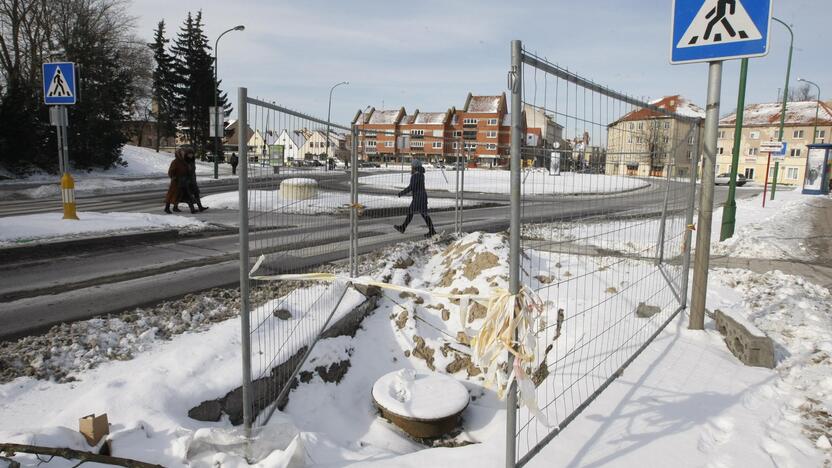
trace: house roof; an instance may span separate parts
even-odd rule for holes
[[[469,93],[464,107],[463,111],[467,113],[490,113],[488,114],[498,113],[506,110],[506,98],[505,94],[494,96],[475,96]]]
[[[680,95],[674,95],[665,97],[650,102],[649,104],[669,112],[685,117],[700,118],[705,119],[705,111],[701,108]],[[667,115],[649,108],[640,108],[625,115],[614,123],[625,121],[635,121],[652,119],[657,118],[669,118]]]
[[[832,107],[823,102],[813,101],[787,102],[785,117],[785,123],[791,125],[814,125],[816,112],[818,112],[817,124],[832,125]],[[745,107],[743,115],[743,126],[767,126],[779,124],[781,116],[782,102],[774,103],[752,104]],[[737,116],[735,112],[720,119],[719,126],[730,126],[735,125]]]
[[[414,124],[427,125],[441,125],[445,124],[448,116],[450,112],[419,112],[415,117]]]

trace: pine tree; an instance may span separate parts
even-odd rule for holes
[[[170,41],[165,36],[165,23],[162,19],[154,33],[154,42],[148,45],[153,53],[156,64],[153,73],[152,84],[155,107],[153,112],[156,122],[156,151],[159,151],[161,137],[175,135],[176,127],[177,104],[176,99],[176,80],[174,68],[175,64],[174,58],[167,52],[167,46]]]

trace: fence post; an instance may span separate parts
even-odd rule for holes
[[[511,219],[509,239],[510,243],[510,256],[509,263],[510,275],[509,292],[513,295],[517,295],[520,290],[520,270],[521,196],[521,159],[521,149],[522,129],[521,125],[522,109],[522,45],[520,40],[513,40],[511,44],[511,77],[509,81],[511,88],[511,106],[510,185]],[[506,468],[512,468],[516,466],[517,389],[515,380],[507,390],[506,403]],[[513,367],[513,355],[509,354],[508,365],[509,372]]]
[[[689,329],[704,330],[704,314],[706,301],[711,240],[712,219],[714,200],[714,185],[717,139],[721,88],[722,68],[722,61],[710,62],[704,141],[704,160],[701,188],[701,195],[694,269],[694,281],[692,294]]]
[[[460,151],[458,148],[455,160],[455,168],[454,172],[455,178],[455,232],[460,235],[461,231],[461,212],[460,181]]]
[[[687,307],[688,301],[688,288],[690,271],[690,267],[693,226],[693,220],[695,208],[697,177],[699,165],[700,147],[700,132],[699,125],[701,120],[694,122],[694,143],[693,152],[691,160],[691,167],[690,175],[691,179],[688,205],[686,212],[686,228],[684,236],[684,243],[683,264],[680,293],[682,300],[681,307]]]
[[[242,360],[242,391],[243,419],[246,439],[250,437],[252,424],[251,415],[251,361],[249,284],[249,237],[248,214],[248,155],[247,145],[242,138],[238,138],[238,143],[241,163],[238,179],[240,222],[239,228],[240,244],[240,305]],[[238,129],[247,129],[247,88],[241,87],[238,91]]]
[[[357,276],[357,251],[358,243],[357,238],[358,208],[357,167],[358,163],[357,148],[357,142],[359,135],[359,131],[357,125],[353,124],[351,128],[352,141],[351,145],[350,166],[350,219],[349,236],[350,240],[349,247],[349,269],[351,278]]]

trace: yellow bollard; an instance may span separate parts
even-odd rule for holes
[[[61,189],[64,213],[63,219],[80,220],[77,216],[74,188],[74,181],[69,173],[64,173],[61,179]]]

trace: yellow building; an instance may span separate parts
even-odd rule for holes
[[[816,110],[818,114],[816,143],[828,143],[832,137],[832,107],[823,102],[813,101],[787,102],[783,140],[787,143],[786,156],[780,160],[777,184],[796,185],[802,184],[806,165],[807,145],[813,143]],[[738,172],[761,185],[765,179],[768,154],[760,151],[760,143],[779,139],[779,129],[782,103],[749,104],[744,111],[739,159]],[[717,174],[730,172],[736,120],[736,113],[732,113],[720,120],[717,150]],[[773,181],[774,163],[776,159],[772,158],[768,181]]]
[[[608,126],[607,147],[605,162],[605,174],[662,177],[667,175],[667,170],[671,169],[670,174],[675,177],[683,177],[689,175],[693,148],[694,135],[692,122],[675,119],[661,112],[648,108],[639,108],[625,115]],[[649,103],[656,107],[686,117],[704,119],[705,111],[681,96],[673,95]]]

